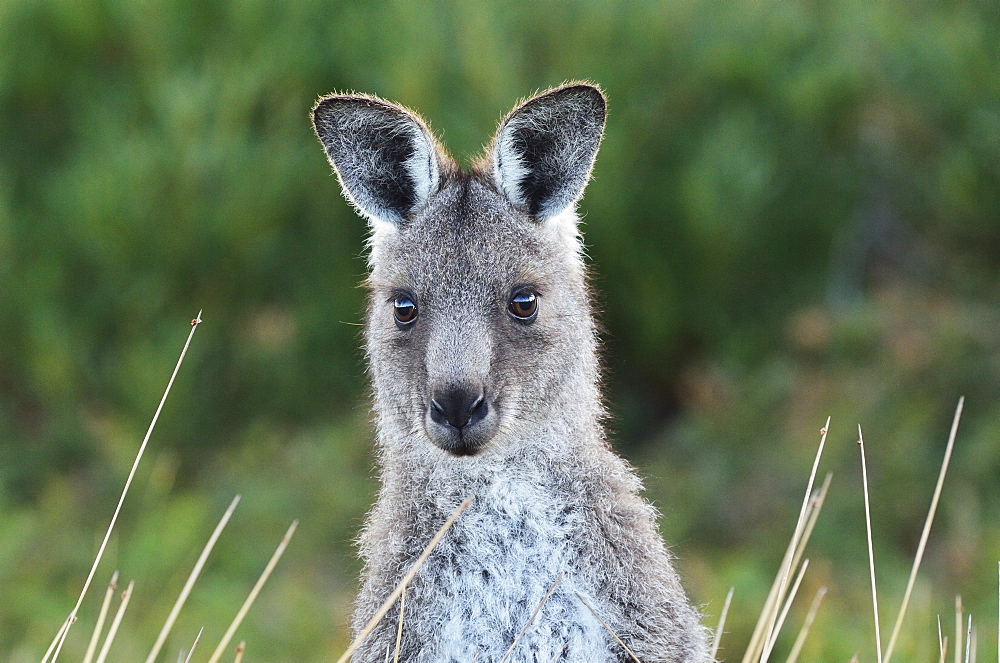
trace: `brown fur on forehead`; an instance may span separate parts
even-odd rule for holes
[[[510,294],[505,290],[518,285],[533,285],[545,295],[545,286],[572,271],[578,259],[578,246],[574,237],[568,239],[513,208],[478,172],[453,177],[422,210],[400,228],[373,241],[371,285],[376,289],[413,288],[423,291],[414,294],[427,297],[479,297],[489,299]]]

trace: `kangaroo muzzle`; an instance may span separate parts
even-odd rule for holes
[[[492,410],[483,385],[475,381],[457,381],[437,384],[432,388],[428,399],[426,429],[431,441],[444,450],[459,456],[475,455],[494,436],[496,416],[492,416]]]

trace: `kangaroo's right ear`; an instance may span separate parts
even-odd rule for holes
[[[331,95],[321,99],[314,108],[312,114],[314,128],[340,181],[344,194],[360,213],[375,225],[379,222],[397,225],[405,221],[412,211],[420,207],[438,189],[442,160],[437,144],[426,125],[416,116],[403,108],[375,98],[357,95]]]

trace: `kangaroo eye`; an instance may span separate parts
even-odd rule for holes
[[[537,313],[537,297],[534,292],[526,291],[521,291],[513,296],[508,306],[508,311],[516,318],[520,320],[527,321],[533,320]]]
[[[394,317],[398,324],[403,325],[411,324],[417,318],[417,307],[410,297],[403,295],[397,297],[393,300],[394,312]]]

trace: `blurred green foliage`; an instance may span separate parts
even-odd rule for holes
[[[855,650],[874,659],[855,425],[866,427],[884,633],[891,627],[930,497],[957,397],[967,395],[966,416],[898,660],[937,660],[934,614],[949,615],[957,592],[979,621],[983,658],[995,623],[1000,407],[1000,8],[995,2],[711,2],[385,2],[221,0],[5,0],[0,6],[0,582],[0,655],[9,661],[37,660],[75,599],[192,316],[203,307],[205,320],[151,443],[94,588],[65,651],[79,659],[113,567],[138,587],[112,657],[132,661],[144,656],[208,534],[234,493],[244,497],[169,641],[169,660],[205,625],[204,649],[214,646],[291,519],[302,520],[290,549],[241,630],[254,660],[327,660],[343,646],[357,564],[349,547],[374,490],[363,363],[359,347],[364,225],[342,200],[310,128],[307,111],[320,93],[350,89],[378,94],[420,110],[457,156],[475,156],[516,98],[571,78],[597,80],[611,99],[608,131],[582,211],[606,344],[608,394],[618,446],[642,469],[690,590],[713,624],[729,585],[737,587],[722,655],[733,661],[746,641],[791,530],[823,420],[834,416],[824,471],[836,473],[810,552],[813,563],[777,654],[787,650],[811,594],[823,583],[831,590],[802,658],[845,661]]]

